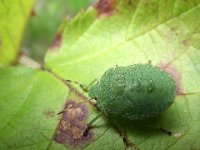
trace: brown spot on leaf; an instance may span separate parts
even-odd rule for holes
[[[186,47],[190,46],[190,42],[192,42],[188,39],[184,39],[186,40],[182,40],[180,43],[183,48],[188,48]]]
[[[92,133],[90,130],[87,136],[83,136],[85,129],[86,131],[87,125],[88,111],[85,104],[76,102],[71,100],[66,103],[65,110],[62,114],[62,116],[60,122],[58,126],[54,140],[59,143],[61,144],[73,146],[81,146],[92,140]]]
[[[174,66],[170,63],[160,63],[162,64],[157,65],[165,71],[169,73],[174,79],[176,83],[176,91],[177,95],[184,95],[183,91],[183,87],[181,81],[181,76],[179,70]]]
[[[32,17],[36,16],[36,13],[34,9],[32,9],[30,13],[31,18]]]
[[[169,43],[176,41],[178,37],[178,35],[177,28],[179,27],[170,27],[168,30],[167,29],[165,33],[164,31],[164,36],[162,37],[165,37],[166,42],[171,42]]]
[[[46,117],[47,118],[51,118],[55,117],[55,112],[53,111],[44,111],[43,113]]]
[[[96,5],[95,7],[98,12],[98,15],[108,15],[108,16],[112,15],[115,10],[114,6],[115,0],[99,0],[99,1]]]
[[[62,34],[61,33],[57,33],[57,34],[53,42],[51,48],[50,46],[50,50],[56,50],[61,46],[62,38]]]

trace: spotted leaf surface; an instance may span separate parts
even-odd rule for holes
[[[53,76],[46,72],[38,70],[33,70],[28,68],[22,67],[17,67],[15,68],[7,68],[0,71],[0,104],[1,110],[0,116],[1,120],[0,129],[0,149],[45,149],[48,145],[50,139],[51,141],[56,125],[57,127],[58,121],[57,114],[62,107],[68,94],[68,89],[58,80]]]
[[[169,0],[165,1],[151,0],[121,1],[123,0],[101,0],[98,4],[84,12],[80,12],[74,19],[66,22],[62,35],[61,45],[55,49],[50,48],[45,59],[45,67],[52,71],[63,78],[73,80],[85,84],[89,84],[92,80],[100,78],[107,69],[116,66],[126,66],[139,63],[148,63],[150,60],[153,65],[158,66],[172,75],[176,82],[176,89],[177,95],[173,104],[168,110],[160,114],[157,118],[140,122],[136,121],[128,121],[114,116],[110,116],[111,128],[107,122],[104,127],[97,127],[93,129],[96,134],[103,129],[108,129],[116,127],[125,132],[118,132],[124,146],[129,148],[136,149],[196,149],[200,148],[199,143],[195,140],[199,138],[198,132],[200,131],[199,117],[200,113],[199,109],[200,101],[199,102],[200,94],[200,61],[200,27],[200,0],[190,0],[186,1],[178,0]],[[108,145],[115,146],[115,142],[110,142],[111,137],[102,133],[103,145],[98,149],[108,149]],[[98,142],[98,137],[97,140],[89,144],[86,149],[92,149]],[[100,122],[95,123],[96,127]]]
[[[53,44],[46,55],[43,69],[35,70],[24,67],[6,68],[0,71],[0,116],[1,120],[0,129],[0,149],[61,149],[107,150],[135,149],[139,150],[154,149],[159,150],[168,149],[172,150],[181,149],[185,150],[192,149],[199,149],[200,145],[198,141],[200,129],[200,112],[199,108],[200,104],[200,33],[200,0],[169,0],[165,1],[153,0],[100,0],[97,4],[85,11],[81,11],[76,17],[71,20],[67,20],[62,24]],[[76,85],[65,81],[65,79],[77,81],[83,84],[88,84],[94,80],[100,78],[106,70],[117,65],[120,66],[126,66],[141,63],[147,63],[150,61],[154,65],[159,67],[167,72],[173,77],[176,82],[176,97],[174,103],[165,111],[155,118],[141,121],[131,121],[114,115],[102,116],[96,121],[86,134],[84,132],[87,128],[87,124],[101,112],[92,104],[88,102],[88,94],[82,90]],[[62,111],[61,115],[55,115]]]

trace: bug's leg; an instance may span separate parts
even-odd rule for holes
[[[81,84],[80,85],[81,88],[86,92],[88,92],[91,86],[100,81],[98,79],[94,79],[89,85]]]
[[[70,109],[72,107],[68,107],[58,113],[56,114],[58,115],[62,114],[68,110],[66,109]]]
[[[173,132],[168,129],[164,128],[161,126],[156,126],[148,125],[144,127],[147,129],[148,129],[148,128],[154,131],[159,132],[160,132],[169,136],[173,135],[172,134],[172,133]]]
[[[150,126],[154,128],[154,130],[158,132],[158,131],[164,134],[171,136],[172,135],[172,131],[171,131],[168,129],[161,127],[163,126],[157,127],[159,126],[155,127],[157,126]]]
[[[103,114],[101,113],[94,118],[87,124],[87,128],[85,130],[83,134],[83,136],[87,136],[89,131],[93,126],[93,123]]]
[[[150,60],[149,59],[148,64],[152,65],[152,61]]]
[[[163,133],[168,134],[170,137],[172,134],[172,132],[164,128],[160,127],[160,131]]]
[[[97,82],[99,82],[99,80],[98,79],[94,79],[89,85],[78,83],[80,82],[69,80],[65,80],[68,82],[74,83],[80,86],[83,91],[88,92],[90,87]]]
[[[59,115],[65,112],[66,110],[65,108],[64,110],[59,112],[59,113],[56,114]]]
[[[74,83],[78,85],[86,92],[88,91],[86,89],[87,85],[79,83],[80,82],[70,80],[66,80],[67,82]]]

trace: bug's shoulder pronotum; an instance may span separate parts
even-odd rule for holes
[[[117,67],[108,69],[102,76],[99,82],[91,87],[89,90],[89,97],[95,97],[97,100],[97,107],[104,112],[108,113],[117,114],[132,120],[140,120],[155,116],[167,109],[173,102],[175,98],[176,94],[176,89],[175,82],[171,75],[164,71],[160,68],[149,64],[136,64],[131,66],[121,67]]]

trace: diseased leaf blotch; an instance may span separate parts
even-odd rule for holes
[[[83,135],[87,127],[87,123],[88,111],[84,103],[77,103],[74,101],[71,100],[66,103],[65,110],[66,111],[62,112],[62,117],[58,126],[55,136],[54,140],[59,143],[61,144],[73,146],[82,146],[88,142],[92,140],[92,135],[91,131],[88,131],[87,137]]]
[[[100,1],[96,4],[96,8],[97,10],[99,15],[103,15],[101,14],[107,15],[111,15],[114,11],[115,10],[114,7],[115,0],[98,0]]]

